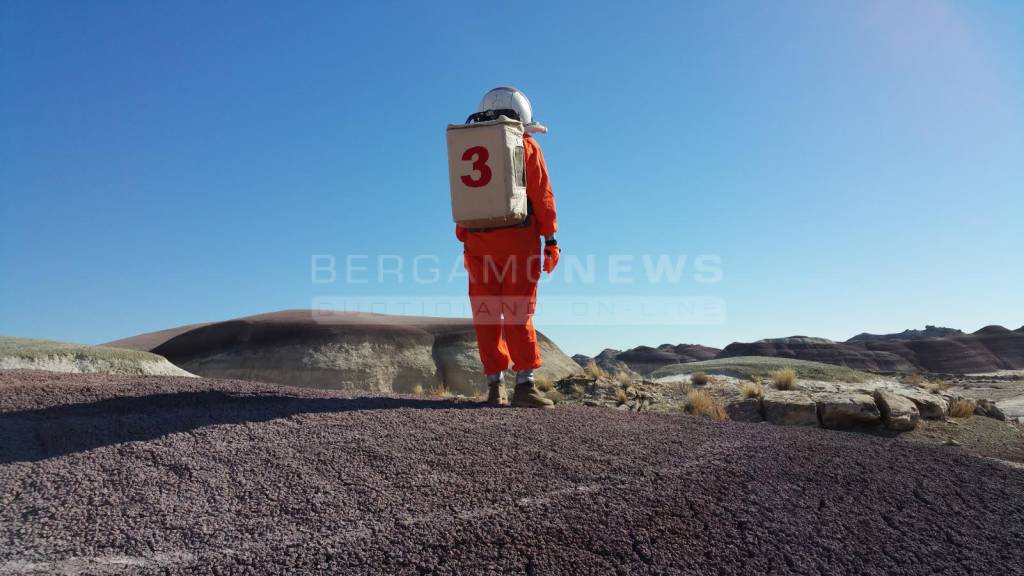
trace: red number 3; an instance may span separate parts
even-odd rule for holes
[[[469,175],[465,175],[461,176],[461,180],[466,186],[473,187],[482,187],[488,184],[493,176],[490,168],[486,163],[489,158],[489,153],[486,147],[480,146],[476,146],[468,149],[462,154],[462,161],[473,161],[472,169],[479,173],[479,178],[474,178]]]

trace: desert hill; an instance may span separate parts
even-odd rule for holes
[[[655,348],[647,346],[640,346],[623,351],[612,349],[605,349],[598,355],[592,358],[578,354],[572,357],[581,367],[593,362],[606,371],[613,374],[629,371],[634,371],[641,374],[647,374],[665,366],[681,363],[691,362],[711,359],[717,357],[720,349],[694,344],[670,344],[666,343]]]
[[[161,356],[144,351],[128,350],[113,347],[84,345],[46,340],[0,336],[0,370],[25,369],[72,373],[101,373],[126,375],[193,376],[187,372],[174,365]]]
[[[661,368],[675,364],[713,359],[755,356],[775,357],[825,363],[874,372],[972,374],[1011,370],[1024,370],[1024,327],[1012,330],[996,325],[990,325],[969,334],[957,329],[929,326],[922,330],[906,330],[900,333],[877,335],[863,332],[842,343],[823,338],[800,336],[764,339],[753,342],[734,342],[721,350],[695,345],[663,345],[656,348],[641,346],[623,352],[613,351],[611,358],[642,374],[649,374]],[[577,355],[574,359],[583,366],[589,362],[585,356]],[[594,361],[601,365],[601,357],[594,357]],[[601,356],[609,355],[607,349]]]
[[[145,349],[164,356],[176,365],[201,376],[261,381],[318,388],[360,390],[375,392],[409,392],[443,386],[456,393],[477,394],[484,386],[472,323],[469,319],[420,317],[314,310],[288,310],[225,321],[174,328],[115,341],[111,345]],[[556,380],[579,371],[579,367],[548,338],[538,333],[544,364],[537,374]]]

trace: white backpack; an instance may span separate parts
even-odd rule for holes
[[[448,125],[447,136],[452,213],[454,222],[471,229],[510,227],[524,223],[528,215],[523,138],[524,130],[523,123],[500,115],[496,120],[470,124]]]

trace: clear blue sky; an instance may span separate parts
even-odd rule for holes
[[[567,255],[719,255],[723,281],[617,284],[567,285],[559,275],[541,288],[543,296],[718,296],[727,304],[726,322],[712,326],[573,326],[537,324],[571,353],[665,342],[696,342],[712,345],[799,333],[842,339],[861,331],[895,331],[931,323],[973,330],[993,322],[1017,329],[1024,319],[1024,3],[920,1],[807,2],[513,3],[0,2],[0,333],[94,343],[166,327],[310,305],[314,297],[332,294],[461,295],[464,280],[425,286],[404,282],[312,284],[311,254],[459,255],[450,220],[444,126],[464,119],[489,87],[508,83],[524,89],[550,133],[541,137],[560,210],[560,241]]]

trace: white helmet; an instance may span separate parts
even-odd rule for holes
[[[515,111],[524,125],[525,131],[530,132],[547,133],[547,128],[539,123],[533,121],[532,106],[525,94],[513,87],[501,86],[491,90],[485,94],[479,106],[478,112],[510,109]]]

